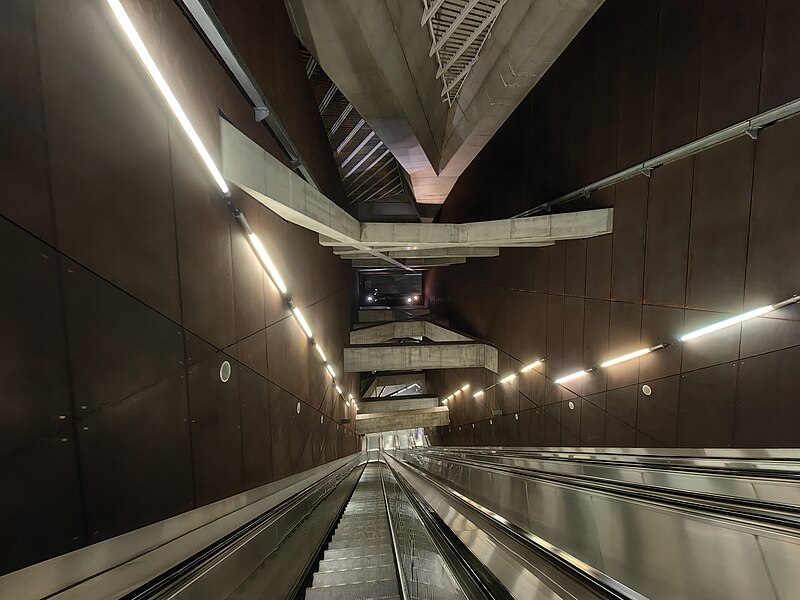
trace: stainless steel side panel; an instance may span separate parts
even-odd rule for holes
[[[775,529],[713,518],[695,513],[577,487],[530,479],[470,466],[450,464],[445,460],[419,452],[398,451],[393,454],[446,482],[456,490],[572,556],[649,598],[688,599],[781,599],[800,598],[800,537]]]

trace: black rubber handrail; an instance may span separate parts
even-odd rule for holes
[[[205,566],[249,534],[289,511],[307,494],[323,486],[336,478],[344,470],[349,468],[348,474],[359,465],[352,466],[352,460],[319,480],[305,487],[288,498],[283,500],[270,509],[181,562],[120,598],[123,600],[143,600],[155,597]]]

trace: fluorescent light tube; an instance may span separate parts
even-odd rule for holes
[[[333,368],[330,364],[326,364],[326,368],[332,378],[335,378],[336,376],[335,370]]]
[[[699,337],[765,314],[770,312],[775,309],[773,305],[768,305],[753,310],[743,314],[735,316],[686,334],[682,335],[679,339],[683,342]]]
[[[206,148],[155,63],[119,0],[107,0],[107,1],[120,25],[149,74],[196,149],[212,176],[223,193],[228,194],[229,188]]]
[[[538,360],[534,362],[528,365],[527,365],[520,370],[520,373],[524,373],[540,365],[543,362],[540,360]]]
[[[253,247],[260,259],[262,263],[267,270],[270,277],[275,285],[281,293],[286,294],[287,292],[287,288],[278,271],[260,240],[255,233],[249,233],[248,237]]]
[[[630,360],[640,357],[647,354],[651,352],[651,348],[644,348],[616,358],[601,363],[600,367],[606,368]]]
[[[470,384],[468,383],[466,384],[460,388],[460,391],[465,391],[470,388]]]
[[[474,398],[478,398],[483,396],[485,392],[483,391],[485,390],[480,390],[473,395]]]
[[[296,319],[301,326],[308,338],[313,338],[313,334],[311,330],[309,325],[303,316],[298,308],[294,307],[293,306],[292,311]]]
[[[327,359],[326,356],[319,343],[314,343],[315,347],[323,362],[327,363]]]
[[[445,404],[447,404],[449,400],[448,398],[444,398],[443,400],[442,398],[442,403]]]
[[[336,384],[335,389],[340,395],[343,395],[343,392],[341,388],[337,385]]]
[[[348,397],[350,401],[354,401],[354,397],[352,393],[350,393],[349,392]]]
[[[579,377],[585,375],[588,371],[582,370],[564,376],[555,380],[555,384],[561,384],[563,383]]]
[[[511,373],[513,374],[508,375],[500,380],[499,383],[509,383],[516,377],[516,373]]]

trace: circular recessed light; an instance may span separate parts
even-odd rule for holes
[[[652,389],[649,385],[645,384],[642,387],[642,391],[646,396],[650,396],[652,393]]]
[[[226,360],[222,362],[219,371],[219,377],[222,382],[226,382],[230,379],[231,373],[231,367],[230,362]]]
[[[574,410],[574,403],[571,401],[569,401],[568,406],[570,410]]]
[[[299,401],[296,406],[296,410],[297,414],[300,414],[301,410],[301,404]]]
[[[518,413],[515,413],[515,420],[519,420],[519,416]]]

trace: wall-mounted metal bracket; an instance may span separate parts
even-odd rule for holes
[[[652,172],[652,168],[642,168],[641,170],[640,168],[640,173],[644,176],[650,178]]]
[[[256,122],[261,122],[269,118],[270,114],[270,111],[268,107],[260,107],[256,106],[258,107],[254,107],[254,113]]]
[[[745,132],[751,139],[756,140],[758,139],[758,136],[760,128],[754,127],[752,127],[747,129],[746,128]]]

